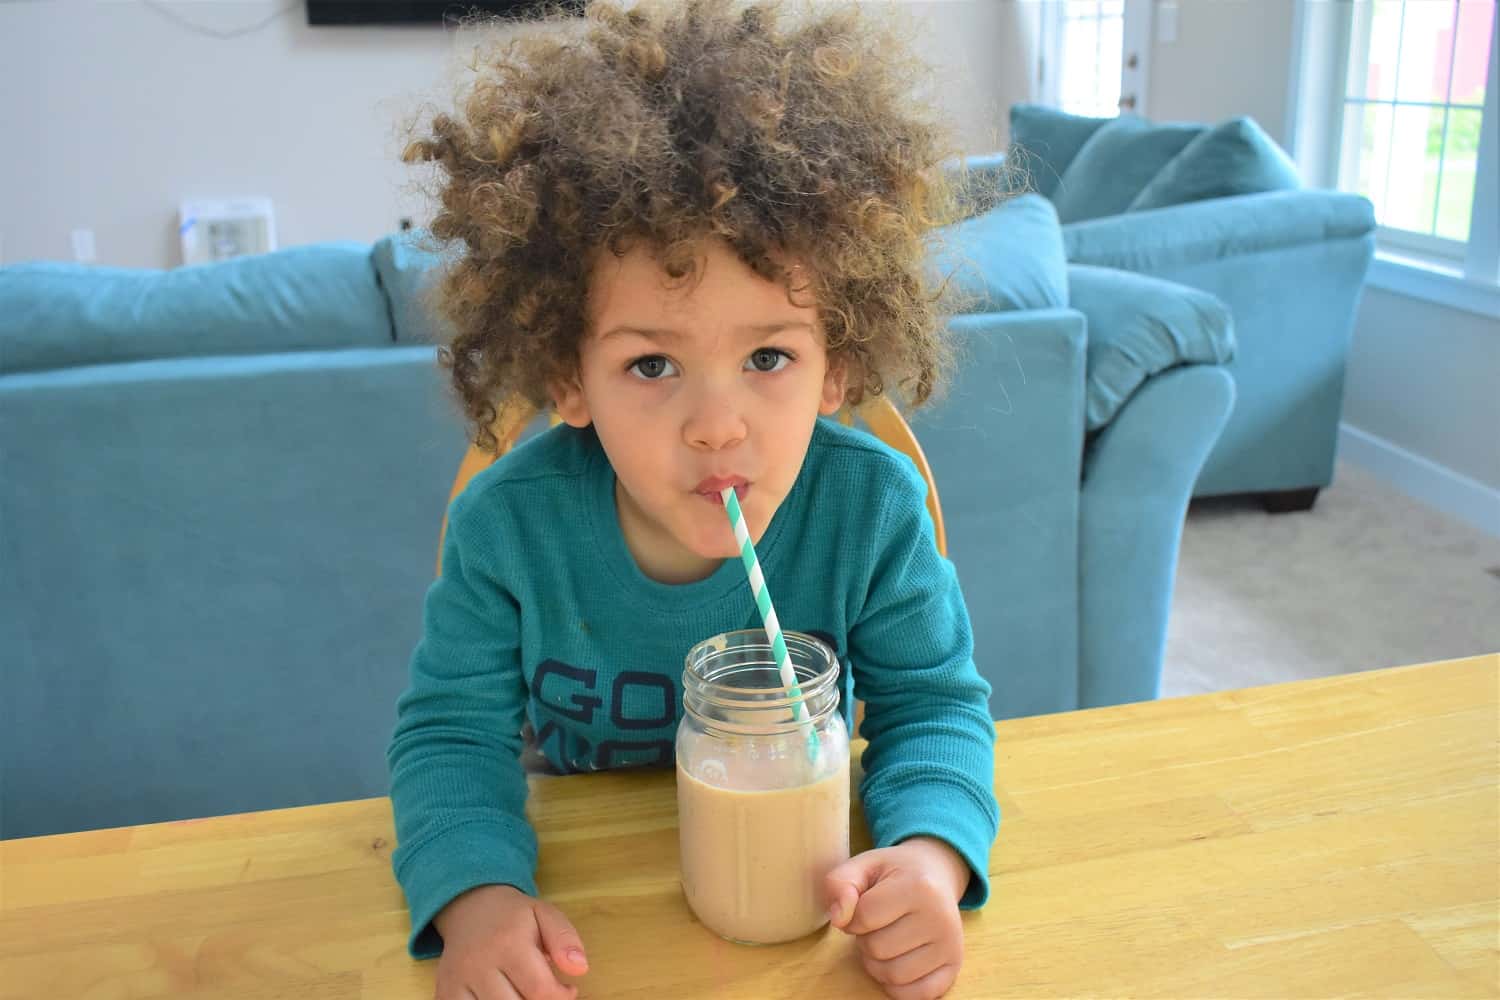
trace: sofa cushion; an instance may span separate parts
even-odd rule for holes
[[[1207,199],[1296,188],[1301,186],[1297,168],[1285,152],[1249,117],[1241,116],[1204,131],[1184,147],[1134,198],[1126,210],[1136,211]]]
[[[1151,376],[1178,365],[1196,363],[1225,363],[1234,357],[1235,339],[1231,310],[1223,301],[1206,292],[1153,277],[1113,269],[1074,264],[1068,266],[1070,305],[1088,318],[1088,333],[1085,420],[1088,431],[1098,430],[1108,424],[1133,393]]]
[[[387,310],[377,284],[367,245],[350,241],[294,247],[272,253],[168,270],[113,268],[54,262],[30,262],[0,268],[0,371],[29,371],[165,357],[269,353],[391,344],[392,336]]]
[[[936,231],[930,239],[930,263],[938,280],[951,276],[960,298],[958,305],[962,312],[991,312],[1053,307],[1067,305],[1067,278],[1062,236],[1056,213],[1049,201],[1037,193],[1019,195],[984,213]]]
[[[1121,213],[1127,209],[1140,191],[1177,155],[1194,139],[1207,129],[1204,125],[1179,123],[1153,124],[1139,117],[1120,117],[1097,130],[1084,144],[1065,171],[1052,197],[1061,221],[1067,223]]]
[[[1009,116],[1011,145],[1016,148],[1014,168],[1018,175],[1028,178],[1030,188],[1047,197],[1052,197],[1063,173],[1082,147],[1100,128],[1114,119],[1078,116],[1047,106],[1022,103],[1011,106]]]
[[[372,253],[378,279],[389,302],[395,339],[404,343],[446,343],[449,339],[450,325],[435,312],[430,296],[447,255],[432,245],[426,230],[410,230],[387,235],[373,244]]]

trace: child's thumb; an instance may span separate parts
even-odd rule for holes
[[[878,878],[878,862],[867,854],[856,856],[831,870],[825,878],[825,895],[828,900],[830,921],[835,928],[843,929],[852,918],[860,895],[871,887]]]
[[[580,936],[569,920],[558,909],[544,902],[538,902],[534,909],[543,947],[551,959],[561,971],[572,976],[580,976],[588,972],[588,964]]]

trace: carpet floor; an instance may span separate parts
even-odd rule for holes
[[[1191,503],[1184,530],[1164,661],[1163,698],[1500,651],[1500,539],[1409,498],[1358,466],[1343,462],[1311,512],[1269,515],[1250,498],[1211,498]]]

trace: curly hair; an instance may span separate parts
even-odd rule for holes
[[[433,292],[435,306],[453,332],[439,352],[480,446],[493,450],[496,404],[515,396],[544,407],[549,382],[573,376],[587,323],[588,280],[598,252],[622,254],[639,240],[651,248],[671,279],[693,279],[696,244],[719,237],[757,274],[813,298],[831,359],[847,366],[848,403],[895,388],[912,407],[924,404],[946,376],[952,355],[942,317],[947,285],[926,268],[929,232],[959,214],[941,163],[951,153],[949,135],[913,92],[929,70],[907,51],[894,26],[847,5],[788,18],[780,0],[692,0],[621,7],[613,0],[592,0],[584,21],[554,19],[559,30],[515,35],[474,60],[472,85],[453,114],[439,112],[404,149],[406,163],[433,161],[438,182],[430,236],[453,252]],[[797,288],[779,261],[791,256],[804,266]]]

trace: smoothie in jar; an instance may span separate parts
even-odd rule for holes
[[[676,748],[682,886],[688,906],[708,930],[740,943],[767,944],[795,939],[816,931],[828,921],[823,878],[849,857],[849,761],[847,729],[839,712],[839,663],[827,646],[812,637],[787,631],[786,646],[798,682],[795,689],[784,687],[764,631],[750,630],[719,635],[693,647],[684,677],[684,715],[678,730]]]
[[[837,770],[812,784],[773,790],[749,791],[720,787],[698,779],[678,767],[677,780],[679,820],[685,833],[681,841],[682,886],[690,907],[704,925],[727,939],[751,943],[770,943],[796,939],[816,930],[828,921],[823,881],[828,872],[849,858],[849,769],[847,758]]]

